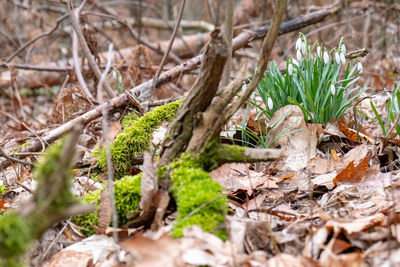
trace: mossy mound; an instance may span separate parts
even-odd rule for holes
[[[66,208],[75,203],[77,203],[77,199],[73,196],[70,189],[72,181],[71,166],[71,160],[66,160],[63,156],[63,145],[66,138],[55,143],[48,148],[45,155],[39,159],[34,171],[34,177],[38,182],[37,188],[33,195],[35,203],[35,209],[31,212],[23,216],[13,212],[7,212],[3,215],[0,215],[0,266],[22,266],[20,259],[30,248],[31,241],[39,237],[54,221]]]
[[[63,149],[63,145],[67,137],[65,137],[50,146],[46,149],[46,154],[37,161],[34,171],[33,176],[38,182],[38,188],[42,189],[35,192],[35,199],[38,207],[44,205],[48,205],[46,212],[50,217],[54,214],[62,213],[66,208],[79,202],[77,199],[72,193],[70,189],[72,186],[72,177],[71,166],[60,166]],[[57,185],[48,186],[48,185],[52,180]],[[40,213],[36,216],[43,217]],[[57,191],[57,195],[53,194]],[[50,202],[51,203],[45,203],[43,202]]]
[[[29,249],[32,237],[31,230],[31,226],[29,222],[24,218],[14,212],[9,212],[5,214],[0,216],[0,266],[23,266],[16,259],[21,255],[22,255]]]
[[[135,176],[126,176],[123,178],[114,182],[114,192],[116,209],[120,225],[127,223],[129,219],[128,218],[130,214],[141,212],[138,209],[141,196],[141,189],[140,185],[141,179],[142,174],[139,174]],[[88,236],[94,234],[95,230],[92,226],[97,226],[99,222],[98,210],[100,205],[100,190],[96,190],[88,193],[83,197],[83,202],[87,204],[96,204],[97,208],[95,212],[85,215],[78,216],[73,219],[73,222],[83,228],[81,231],[84,234]]]
[[[152,134],[162,123],[170,120],[176,116],[176,113],[182,102],[182,100],[178,101],[161,106],[152,110],[139,119],[135,118],[130,119],[123,122],[124,129],[116,138],[112,143],[110,147],[111,154],[115,177],[118,179],[129,174],[129,170],[133,164],[134,159],[136,154],[142,153],[149,149]],[[100,167],[104,170],[106,167],[106,156],[105,149],[102,149],[99,154],[98,161]]]
[[[182,237],[184,228],[194,225],[199,225],[204,231],[213,233],[223,239],[226,239],[226,233],[225,229],[220,227],[224,222],[224,215],[228,207],[227,197],[222,194],[222,187],[212,179],[210,175],[202,168],[200,164],[187,155],[183,155],[181,159],[171,164],[172,173],[171,176],[173,183],[171,190],[177,203],[178,216],[171,233],[173,237]]]

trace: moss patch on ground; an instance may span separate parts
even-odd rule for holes
[[[18,262],[18,258],[26,252],[30,248],[30,244],[32,239],[31,226],[29,222],[26,219],[14,212],[9,212],[5,214],[0,216],[0,266],[22,266],[22,264]]]
[[[152,110],[139,119],[135,118],[127,119],[123,122],[124,128],[123,132],[117,135],[116,139],[112,143],[110,147],[111,154],[115,177],[118,179],[129,174],[129,170],[133,164],[133,160],[136,154],[140,154],[149,149],[152,134],[162,123],[170,120],[176,116],[176,113],[182,102],[182,100],[178,101],[161,106]],[[100,167],[104,170],[106,167],[106,156],[105,149],[102,149],[99,154],[98,161]]]
[[[141,196],[141,189],[140,185],[141,179],[142,174],[139,174],[135,176],[126,176],[123,178],[114,182],[114,192],[116,209],[120,225],[127,223],[129,215],[140,212],[139,208],[139,204]],[[87,204],[96,204],[96,211],[92,213],[85,215],[81,215],[74,218],[73,222],[83,228],[81,231],[84,234],[88,236],[94,234],[95,230],[93,226],[97,226],[99,222],[99,217],[98,213],[100,204],[100,194],[101,190],[97,190],[88,193],[83,197],[83,202]]]
[[[198,162],[188,155],[182,155],[182,158],[171,164],[171,171],[172,169],[171,179],[173,183],[171,190],[177,203],[178,216],[171,233],[173,237],[182,237],[184,228],[194,225],[199,225],[204,231],[213,233],[225,240],[226,236],[225,228],[220,226],[224,224],[224,216],[228,207],[227,197],[222,194],[222,187],[216,182],[210,176],[202,167]]]

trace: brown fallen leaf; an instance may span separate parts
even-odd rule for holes
[[[360,143],[362,141],[366,141],[373,144],[374,140],[365,134],[360,131],[358,132],[345,126],[342,122],[338,122],[340,130],[341,131],[345,134],[346,138],[352,142],[356,143]]]
[[[337,182],[358,183],[362,181],[363,181],[366,176],[368,169],[368,163],[370,159],[372,153],[368,153],[366,157],[356,166],[354,166],[354,161],[351,161],[345,169],[344,169],[334,178],[333,183],[337,186]]]

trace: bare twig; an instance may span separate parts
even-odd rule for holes
[[[68,17],[68,16],[69,15],[65,14],[63,15],[57,19],[56,24],[52,29],[46,32],[40,34],[36,36],[36,37],[29,41],[19,48],[6,59],[6,62],[9,62],[22,51],[38,40],[42,38],[52,34],[55,30],[56,31],[59,25],[64,19]]]
[[[92,15],[106,18],[110,19],[115,20],[127,27],[129,31],[133,38],[139,41],[139,43],[144,45],[154,51],[160,54],[166,53],[162,51],[158,46],[154,45],[149,42],[144,40],[143,38],[139,38],[139,36],[129,23],[128,23],[124,20],[116,16],[108,14],[103,14],[98,12],[90,11],[86,11],[81,13],[84,15]],[[180,64],[182,60],[175,54],[171,52],[168,55],[169,59],[173,60],[175,63]]]
[[[93,96],[88,88],[83,76],[82,73],[79,62],[78,51],[78,43],[77,36],[75,32],[73,32],[72,35],[72,49],[73,61],[76,75],[79,83],[83,91],[89,98],[93,98]]]
[[[79,25],[79,13],[82,7],[86,1],[84,0],[79,8],[75,10],[73,10],[73,8],[71,0],[69,0],[67,4],[68,15],[69,15],[71,22],[73,28],[76,34],[80,44],[83,50],[83,52],[88,61],[89,65],[93,71],[99,81],[101,78],[101,72],[99,68],[96,63],[94,58],[90,51],[88,46],[86,42],[81,29]],[[104,82],[105,90],[110,98],[112,98],[116,96],[114,92],[110,86],[107,81]]]
[[[107,106],[104,106],[102,110],[102,125],[103,135],[105,140],[107,168],[107,183],[110,202],[112,213],[112,222],[115,229],[118,227],[118,219],[115,206],[114,187],[114,182],[113,184],[114,177],[112,163],[110,148],[110,140],[107,138],[108,134],[108,124],[107,120],[108,112]],[[112,61],[112,54],[113,44],[110,42],[107,60],[107,64],[105,69],[101,76],[98,86],[98,90],[97,95],[99,103],[103,103],[102,90],[101,92],[106,77],[111,67]],[[113,231],[113,238],[116,244],[118,242],[118,235],[116,231]]]
[[[231,64],[232,56],[232,49],[233,27],[233,23],[234,7],[235,1],[233,0],[228,0],[230,1],[226,1],[227,7],[226,6],[226,11],[224,23],[222,31],[223,37],[224,38],[226,43],[227,43],[227,48],[229,51],[228,56],[221,79],[220,84],[220,88],[224,87],[228,85],[230,81]]]
[[[159,67],[154,78],[153,77],[153,81],[149,96],[145,98],[147,101],[151,101],[152,95],[162,70],[166,62],[166,60],[171,49],[177,33],[179,28],[183,13],[186,2],[186,0],[181,0],[181,2],[179,12],[175,26],[168,45],[167,49],[164,54]]]

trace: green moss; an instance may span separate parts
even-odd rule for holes
[[[17,147],[16,147],[12,149],[11,148],[11,152],[19,152],[25,147],[30,145],[31,144],[28,140],[28,142],[26,142]]]
[[[214,181],[208,173],[202,169],[199,163],[190,156],[184,154],[180,160],[171,164],[172,173],[171,178],[173,185],[171,189],[177,204],[178,216],[172,231],[172,236],[180,238],[183,234],[183,229],[189,226],[198,225],[205,231],[214,233],[222,239],[226,239],[226,234],[224,230],[218,230],[219,226],[224,223],[224,214],[228,208],[228,204],[226,196],[222,194],[222,188],[218,183]]]
[[[139,212],[139,204],[141,196],[141,189],[140,184],[141,178],[141,174],[134,176],[126,176],[119,180],[114,182],[115,189],[114,193],[115,197],[115,203],[119,222],[120,226],[128,222],[128,217],[130,214]],[[73,222],[84,229],[80,230],[84,234],[88,236],[94,234],[95,230],[92,226],[97,226],[99,222],[99,218],[98,213],[100,201],[100,194],[101,190],[98,190],[87,193],[83,198],[83,202],[87,204],[96,204],[97,208],[95,212],[85,215],[81,215],[74,218]]]
[[[119,218],[119,222],[121,225],[126,223],[129,221],[128,217],[130,214],[139,212],[139,204],[141,196],[141,186],[140,186],[142,174],[139,174],[135,176],[126,176],[119,180],[114,182],[115,188],[116,209]]]
[[[147,113],[142,117],[136,120],[133,120],[132,124],[125,123],[125,128],[123,132],[119,134],[111,145],[110,148],[112,160],[115,176],[117,179],[129,174],[129,170],[133,164],[133,160],[135,155],[143,152],[149,149],[152,132],[160,126],[162,122],[168,121],[175,117],[178,109],[182,102],[181,100],[164,105],[153,110]],[[106,157],[104,148],[100,153],[98,159],[99,166],[104,170],[106,166]],[[129,122],[132,119],[128,119]]]
[[[40,190],[35,191],[35,198],[37,207],[45,206],[46,213],[50,216],[61,213],[68,207],[77,203],[77,199],[73,195],[70,189],[72,186],[72,177],[71,166],[60,166],[64,142],[66,138],[64,138],[53,144],[46,150],[46,154],[39,159],[34,170],[33,176],[38,182],[38,187]],[[41,217],[44,215],[39,213],[37,216]],[[49,183],[53,183],[50,187]],[[39,220],[40,223],[43,220]]]
[[[25,219],[19,215],[14,212],[8,212],[0,217],[0,266],[23,266],[18,263],[18,257],[23,254],[29,249],[31,240],[31,228],[29,222]]]
[[[4,194],[7,190],[7,187],[4,185],[0,185],[0,195]]]
[[[242,162],[244,157],[244,151],[248,148],[244,147],[235,145],[219,144],[217,138],[212,138],[206,145],[201,152],[197,157],[197,159],[202,165],[205,170],[210,171],[219,167],[222,163],[229,162]]]
[[[139,115],[133,112],[131,112],[131,113],[123,117],[123,119],[121,121],[121,125],[123,129],[127,128],[132,125],[140,118]]]
[[[96,211],[92,213],[83,215],[76,216],[76,217],[72,219],[72,222],[81,227],[81,232],[87,236],[89,236],[93,234],[95,234],[95,229],[92,227],[98,225],[99,221],[98,213],[100,201],[100,191],[102,190],[94,190],[96,191],[88,192],[83,198],[83,203],[88,204],[96,204]]]

